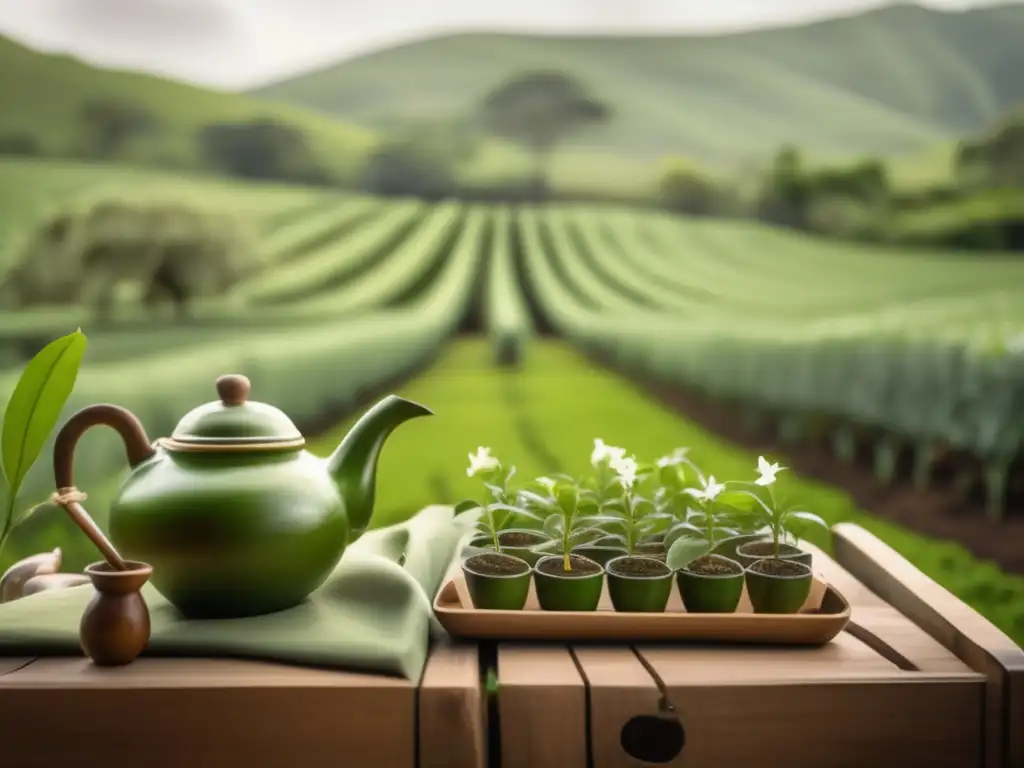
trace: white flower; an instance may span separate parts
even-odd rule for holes
[[[621,459],[625,457],[625,449],[607,445],[601,438],[595,438],[593,451],[591,455],[591,464],[596,467],[606,460],[611,463]]]
[[[468,454],[470,465],[466,470],[467,476],[471,477],[482,471],[494,470],[500,466],[499,460],[490,454],[490,449],[481,445],[477,450],[476,454]]]
[[[664,456],[658,459],[656,463],[659,468],[678,465],[684,461],[690,449],[686,447],[679,447],[674,450],[672,454]]]
[[[688,488],[684,490],[686,493],[699,500],[710,501],[714,499],[725,489],[725,485],[716,482],[714,476],[710,476],[706,481],[702,479],[703,489]]]
[[[637,463],[633,457],[624,457],[619,457],[613,458],[610,463],[611,468],[616,472],[625,490],[631,489],[635,483],[638,469]]]
[[[775,463],[770,464],[763,456],[759,456],[757,470],[761,476],[754,482],[760,486],[766,486],[771,485],[775,482],[777,473],[786,469]]]

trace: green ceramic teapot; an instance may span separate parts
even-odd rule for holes
[[[121,407],[104,404],[90,406],[73,415],[58,434],[54,447],[54,469],[59,493],[75,495],[72,473],[74,450],[81,435],[94,425],[114,427],[123,440],[131,472],[113,500],[109,515],[109,537],[124,557],[153,565],[152,585],[188,618],[226,618],[263,614],[295,606],[326,580],[348,545],[364,531],[372,516],[378,456],[387,437],[401,422],[433,413],[423,406],[391,394],[376,404],[358,421],[329,458],[321,459],[303,450],[305,440],[291,420],[276,407],[248,400],[251,382],[242,375],[218,377],[216,387],[220,400],[201,405],[183,417],[170,437],[151,443],[139,419]]]

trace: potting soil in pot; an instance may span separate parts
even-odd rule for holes
[[[488,574],[499,576],[513,576],[527,572],[529,568],[528,564],[496,553],[484,553],[467,558],[467,564],[477,571]]]
[[[549,559],[539,564],[537,570],[545,574],[567,578],[580,578],[593,575],[601,571],[601,567],[596,562],[574,554],[570,556],[571,571],[563,571],[563,562],[561,557]]]

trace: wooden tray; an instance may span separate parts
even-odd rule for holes
[[[686,612],[675,584],[664,613],[621,613],[614,610],[605,584],[597,612],[558,612],[540,610],[533,583],[523,611],[479,610],[474,608],[463,575],[454,572],[434,600],[435,615],[448,633],[455,637],[492,640],[668,641],[723,642],[797,645],[822,645],[829,642],[845,628],[850,618],[850,604],[837,590],[815,574],[810,595],[799,613],[788,615],[753,614],[745,586],[737,612],[730,614],[690,614]]]

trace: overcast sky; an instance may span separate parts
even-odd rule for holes
[[[226,89],[248,87],[330,63],[391,43],[431,33],[468,29],[495,29],[563,31],[610,30],[705,32],[774,25],[846,13],[886,4],[886,0],[0,0],[0,31],[40,49],[72,53],[100,65],[143,70]],[[923,4],[952,10],[994,3],[990,0],[928,0]]]

